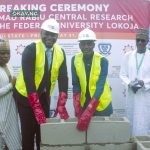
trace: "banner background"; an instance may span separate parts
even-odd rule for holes
[[[0,38],[7,38],[10,40],[11,52],[11,57],[10,62],[13,66],[16,75],[17,77],[21,64],[21,55],[26,45],[40,38],[40,27],[42,22],[46,19],[51,17],[56,19],[60,24],[61,28],[59,38],[57,42],[64,48],[66,54],[69,79],[69,86],[68,95],[67,108],[71,115],[74,116],[73,111],[72,98],[71,63],[71,59],[74,54],[79,51],[77,39],[77,35],[83,28],[87,27],[92,29],[97,35],[97,39],[95,49],[97,51],[108,58],[109,62],[109,68],[108,79],[110,83],[112,90],[113,99],[112,101],[114,109],[114,114],[119,115],[124,115],[125,97],[125,92],[120,80],[119,77],[120,66],[123,55],[127,52],[135,49],[135,33],[138,28],[145,27],[149,28],[150,22],[150,1],[144,0],[100,0],[94,0],[90,3],[85,0],[80,1],[76,0],[73,1],[69,0],[60,1],[54,0],[49,1],[45,0],[41,1],[37,0],[25,0],[27,1],[18,0],[8,1],[2,0],[0,7]],[[37,10],[41,13],[39,17],[26,16],[24,17],[12,17],[12,15],[18,15],[14,13],[16,10],[20,12],[19,15],[24,15],[23,11]],[[55,109],[57,100],[58,92],[56,87],[52,97],[51,108]]]

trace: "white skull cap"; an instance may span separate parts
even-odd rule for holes
[[[10,50],[9,41],[7,40],[0,39],[0,51],[9,51]]]

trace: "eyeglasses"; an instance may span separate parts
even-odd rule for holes
[[[144,39],[136,39],[137,42],[142,42],[143,43],[147,41]]]

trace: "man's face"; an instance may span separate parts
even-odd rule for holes
[[[2,66],[8,63],[8,62],[10,58],[10,50],[0,50],[0,65]]]
[[[137,34],[136,37],[136,42],[137,50],[138,52],[142,52],[145,51],[147,43],[148,43],[148,36],[143,34]]]
[[[79,46],[83,54],[83,55],[87,56],[93,54],[93,50],[95,46],[95,42],[92,40],[84,40],[79,42]]]
[[[58,35],[59,34],[50,32],[43,30],[41,30],[41,37],[42,41],[45,45],[47,48],[52,48],[55,43],[56,43],[58,36]]]

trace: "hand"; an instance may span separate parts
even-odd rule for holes
[[[16,82],[16,77],[14,76],[13,75],[11,82],[14,87]]]
[[[80,93],[73,93],[73,104],[75,112],[75,116],[79,119],[82,113],[82,109],[80,101]]]
[[[87,107],[83,113],[78,121],[77,126],[76,126],[78,130],[82,131],[86,131],[87,130],[90,123],[92,117],[99,103],[99,101],[94,98],[92,98],[89,103]]]
[[[61,92],[59,95],[57,105],[57,107],[54,115],[56,118],[58,112],[59,114],[61,119],[65,119],[65,120],[69,118],[69,116],[65,106],[67,99],[67,94],[65,92]]]
[[[137,79],[135,80],[130,82],[129,87],[129,89],[130,87],[133,92],[134,93],[135,93],[142,87],[139,83]]]
[[[40,103],[39,101],[38,94],[36,93],[32,93],[28,95],[29,102],[31,106],[34,113],[36,119],[39,125],[43,123],[46,123],[46,118]]]
[[[142,88],[144,85],[144,81],[142,80],[138,80],[138,84],[141,85]]]

